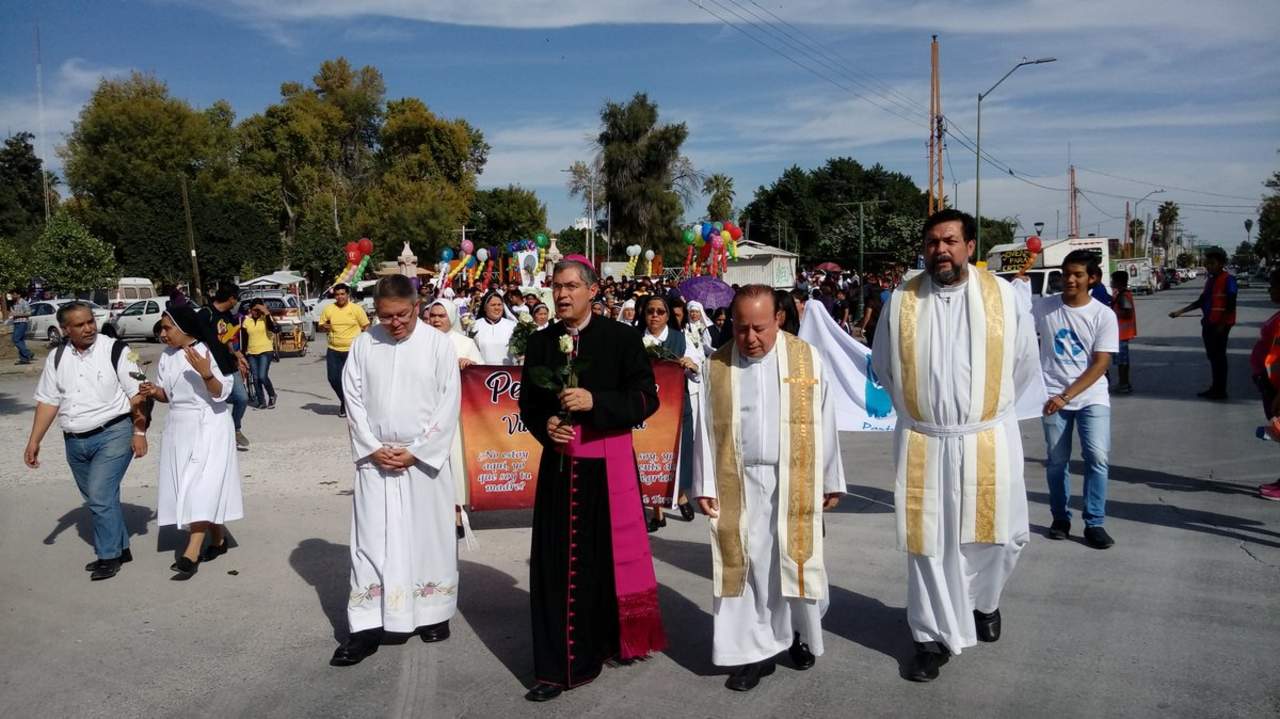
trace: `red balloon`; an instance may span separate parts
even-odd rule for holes
[[[353,250],[346,251],[346,255],[347,261],[351,264],[358,264],[361,260],[361,255],[357,249]]]
[[[358,243],[358,249],[363,254],[371,254],[373,250],[373,243],[369,238],[365,237],[360,239]]]
[[[1039,253],[1042,249],[1042,242],[1040,236],[1029,236],[1026,241],[1026,248],[1032,253]]]
[[[732,238],[735,241],[739,240],[743,235],[743,231],[735,225],[733,226],[728,226],[725,228],[729,231]]]
[[[355,252],[359,252],[359,246],[357,242],[352,241],[347,243],[344,248],[344,252],[349,253]]]

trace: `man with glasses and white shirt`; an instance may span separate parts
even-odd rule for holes
[[[97,559],[86,566],[93,581],[115,577],[123,562],[132,561],[120,500],[120,483],[132,459],[147,453],[146,429],[149,422],[143,410],[144,399],[138,394],[140,372],[135,359],[122,342],[99,335],[91,307],[84,302],[69,302],[60,307],[56,316],[67,341],[48,358],[35,392],[36,408],[31,433],[24,452],[24,462],[33,469],[39,467],[40,444],[56,418],[63,432],[66,456],[79,489],[92,515],[94,545]]]

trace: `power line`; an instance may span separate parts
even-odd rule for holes
[[[924,127],[928,124],[905,115],[893,107],[880,104],[827,74],[803,62],[792,55],[758,37],[757,33],[767,38],[776,39],[776,36],[761,30],[759,26],[731,8],[716,0],[709,0],[719,8],[741,20],[742,24],[732,22],[723,15],[702,4],[699,0],[688,0],[688,2],[714,17],[723,24],[732,28],[756,43],[765,47],[795,65],[857,98],[862,99],[882,110],[914,125]],[[742,25],[743,23],[754,31],[749,33]]]
[[[1165,202],[1171,202],[1176,204],[1180,207],[1213,208],[1220,209],[1247,209],[1256,211],[1257,205],[1255,204],[1244,205],[1240,204],[1220,204],[1188,202],[1178,199],[1170,199]],[[1117,199],[1132,200],[1142,199],[1140,197],[1099,191],[1095,190],[1090,190],[1093,194]]]
[[[1171,189],[1186,192],[1230,199],[1248,200],[1252,202],[1256,198],[1225,194],[1179,187],[1174,186],[1163,183],[1156,183],[1118,175],[1088,168],[1077,165],[1077,169],[1094,174],[1128,182],[1155,187]]]
[[[1089,193],[1082,190],[1078,190],[1079,194],[1096,210],[1103,215],[1114,220],[1123,220],[1124,218],[1120,216],[1113,215],[1103,210],[1089,197]]]

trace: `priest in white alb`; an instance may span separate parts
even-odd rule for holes
[[[460,412],[460,383],[457,358],[450,338],[419,321],[417,294],[407,277],[394,275],[380,279],[374,291],[377,327],[355,339],[342,376],[355,469],[351,539],[350,595],[348,604],[349,640],[335,651],[330,663],[338,667],[356,664],[377,650],[384,632],[417,633],[428,643],[449,638],[449,619],[455,614],[458,588],[457,550],[454,526],[455,486],[450,474],[450,452]]]
[[[694,450],[694,491],[701,510],[711,518],[713,559],[713,663],[735,668],[725,684],[730,690],[747,691],[775,670],[775,656],[787,649],[795,669],[807,670],[823,652],[821,619],[830,601],[823,543],[823,510],[834,507],[846,489],[834,412],[820,355],[812,346],[780,329],[780,316],[772,288],[750,284],[739,290],[732,305],[734,342],[725,345],[706,360],[702,374],[702,408]]]
[[[927,270],[895,291],[880,318],[871,364],[881,383],[890,390],[898,420],[895,431],[895,506],[899,547],[908,553],[908,622],[915,645],[915,656],[905,678],[921,682],[933,680],[948,657],[980,642],[995,642],[1001,635],[1000,596],[1029,537],[1021,439],[1015,405],[1019,393],[1044,391],[1039,377],[1036,337],[1028,300],[1002,279],[968,262],[975,249],[975,222],[971,216],[950,208],[931,215],[923,229],[923,251]]]

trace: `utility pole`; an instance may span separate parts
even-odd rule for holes
[[[929,133],[929,172],[928,213],[931,214],[944,208],[944,183],[942,162],[943,158],[943,135],[944,129],[940,96],[940,76],[939,47],[936,35],[932,35],[931,48],[931,87]]]
[[[42,184],[44,215],[45,223],[49,221],[51,212],[50,205],[50,192],[48,182],[48,174],[45,164],[45,130],[42,73],[41,47],[38,23],[35,28],[36,79],[38,108],[37,106],[39,138],[37,143],[41,161],[40,166]]]
[[[189,202],[185,174],[180,174],[180,182],[188,241],[194,284],[189,296],[195,298],[197,306],[203,304],[204,294],[199,269]]]

